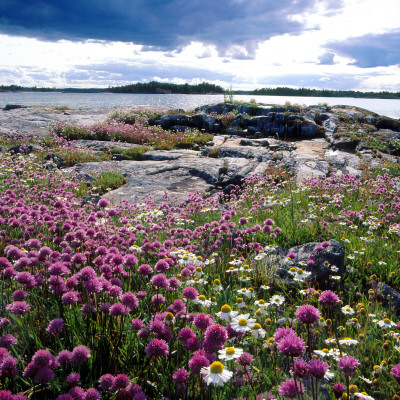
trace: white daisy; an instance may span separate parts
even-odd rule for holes
[[[264,338],[266,334],[266,331],[263,329],[262,328],[260,324],[256,323],[255,323],[252,329],[252,336],[256,339],[260,338]]]
[[[263,285],[259,287],[262,288],[260,289],[266,290],[270,289],[270,287],[266,285]]]
[[[396,326],[396,323],[395,323],[389,319],[388,318],[384,318],[384,320],[378,321],[377,324],[381,327],[390,328]]]
[[[232,347],[229,347],[218,351],[219,355],[218,358],[221,359],[231,360],[239,358],[243,353],[243,349],[236,348]]]
[[[222,386],[233,377],[233,372],[227,370],[221,362],[215,361],[208,367],[203,367],[200,372],[203,376],[204,381],[209,385],[211,384],[217,386]]]
[[[249,318],[250,314],[242,314],[244,315],[239,315],[232,319],[231,326],[236,332],[245,332],[251,330],[254,326],[256,319],[252,318]]]
[[[358,343],[358,341],[354,339],[348,338],[343,338],[345,339],[340,339],[339,342],[340,345],[344,345],[348,346],[353,345],[357,345]]]
[[[206,298],[204,295],[199,295],[197,299],[193,301],[196,303],[198,303],[205,307],[210,307],[211,305],[211,301],[207,299]]]
[[[329,357],[330,355],[330,350],[329,350],[325,348],[321,350],[313,350],[315,351],[313,352],[321,357]]]
[[[285,302],[285,298],[283,296],[277,295],[271,298],[269,302],[272,305],[281,305]]]
[[[229,322],[229,319],[236,317],[238,313],[237,311],[232,311],[231,307],[228,305],[226,304],[221,307],[221,311],[217,313],[217,316],[220,318]]]
[[[254,296],[253,289],[251,288],[247,288],[249,289],[242,288],[244,289],[239,289],[237,292],[241,295],[243,295],[247,297],[248,298],[253,298]]]
[[[353,309],[348,305],[345,306],[341,308],[341,309],[343,313],[347,315],[351,315],[355,313],[354,309]]]
[[[365,392],[360,392],[362,393],[354,393],[354,398],[362,399],[369,400],[374,400],[374,398],[370,396]]]

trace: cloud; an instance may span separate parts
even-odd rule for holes
[[[221,52],[233,45],[245,46],[247,52],[246,56],[253,54],[257,43],[273,36],[287,33],[298,34],[303,30],[303,24],[290,17],[311,10],[319,0],[254,0],[250,2],[231,0],[138,0],[134,1],[130,0],[56,0],[9,0],[0,3],[0,32],[10,35],[26,36],[51,41],[57,41],[63,39],[76,41],[97,40],[131,42],[144,45],[144,50],[170,50],[186,44],[193,40],[215,45]]]
[[[333,65],[335,64],[334,59],[335,54],[334,53],[326,52],[324,54],[319,57],[319,65]]]
[[[396,30],[388,33],[371,35],[373,34],[366,35],[361,37],[351,38],[343,42],[330,43],[327,47],[341,55],[354,59],[351,65],[354,65],[363,68],[369,68],[396,65],[400,65],[400,30]]]

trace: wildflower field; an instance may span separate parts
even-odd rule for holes
[[[400,181],[392,175],[372,173],[360,179],[348,175],[309,179],[299,187],[283,175],[251,177],[228,196],[204,199],[197,194],[189,194],[187,203],[173,205],[166,202],[156,207],[150,197],[140,202],[116,205],[104,198],[93,203],[82,200],[81,184],[65,178],[61,172],[43,169],[38,155],[13,155],[0,152],[0,271],[1,275],[0,356],[0,399],[56,399],[60,400],[135,399],[400,399],[400,318],[397,300],[380,292],[383,284],[396,290],[399,286]],[[328,278],[319,282],[313,278],[316,260],[328,254],[335,240],[345,247],[344,265],[323,264]],[[311,242],[318,243],[304,262],[293,251],[281,258],[282,250]],[[284,265],[285,278],[276,273]]]

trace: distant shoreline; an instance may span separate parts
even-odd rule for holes
[[[228,96],[237,95],[272,96],[311,97],[340,98],[390,99],[400,100],[400,92],[389,92],[385,91],[377,92],[366,92],[343,90],[324,90],[303,88],[295,89],[287,87],[267,88],[257,89],[249,91],[239,90],[224,90],[221,86],[205,83],[206,82],[197,85],[181,84],[183,85],[155,82],[148,83],[139,83],[117,87],[101,88],[47,88],[25,87],[14,85],[0,85],[0,93],[9,92],[13,93],[22,92],[45,92],[68,93],[83,93],[87,94],[94,93],[149,94],[177,94],[200,95],[224,95]]]

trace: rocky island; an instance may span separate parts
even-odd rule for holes
[[[204,106],[192,111],[170,110],[145,118],[144,125],[167,132],[202,133],[211,135],[206,142],[176,147],[168,150],[158,148],[148,141],[146,150],[140,159],[134,160],[124,157],[124,150],[140,146],[145,142],[134,143],[102,136],[100,141],[92,131],[93,139],[86,138],[69,140],[69,144],[79,148],[89,148],[98,155],[112,150],[112,158],[104,161],[79,163],[62,171],[66,173],[89,174],[93,172],[113,171],[122,174],[126,179],[126,185],[108,192],[105,196],[121,201],[137,201],[150,193],[156,202],[160,202],[167,192],[170,198],[180,202],[186,200],[188,193],[196,192],[209,196],[221,191],[228,194],[248,176],[268,174],[278,170],[290,173],[299,183],[306,178],[336,174],[349,174],[360,176],[367,168],[376,168],[385,164],[397,164],[397,157],[400,152],[400,121],[375,114],[366,110],[348,106],[329,107],[325,105],[302,107],[294,105],[278,106],[222,103]],[[61,123],[89,128],[104,121],[111,112],[107,109],[63,109],[47,107],[27,107],[0,111],[0,133],[3,137],[17,132],[27,135],[46,136],[50,124]],[[120,110],[122,114],[138,115],[138,111]],[[130,127],[136,122],[127,121]]]

